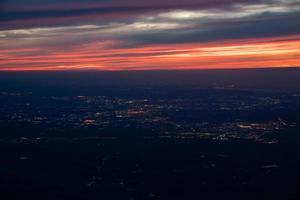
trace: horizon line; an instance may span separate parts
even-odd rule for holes
[[[221,71],[246,70],[283,70],[300,69],[300,66],[293,66],[285,67],[279,66],[281,67],[255,67],[229,68],[231,67],[225,68],[191,68],[183,69],[185,68],[175,69],[134,69],[130,70],[126,69],[122,70],[118,69],[114,70],[92,69],[60,69],[62,70],[56,69],[45,69],[41,70],[39,69],[35,70],[33,69],[25,70],[5,69],[4,70],[0,69],[0,73],[3,72],[12,72],[10,73],[17,72],[54,72],[52,73],[59,72],[109,72],[161,72],[190,71]]]

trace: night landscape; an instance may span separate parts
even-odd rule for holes
[[[88,0],[61,1],[53,0],[5,0],[0,3],[0,199],[93,200],[197,200],[201,199],[252,200],[300,200],[300,0],[205,0],[201,1],[191,0],[182,1]]]

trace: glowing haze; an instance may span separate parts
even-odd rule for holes
[[[143,70],[237,68],[286,67],[300,67],[300,0],[187,0],[183,1],[175,0],[154,0],[150,1],[134,0],[64,0],[5,0],[0,2],[0,70],[20,71],[25,70]]]

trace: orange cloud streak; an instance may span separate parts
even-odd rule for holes
[[[146,45],[147,46],[128,48],[118,48],[111,46],[119,43],[116,41],[111,41],[87,44],[83,45],[79,48],[68,50],[54,51],[43,47],[31,48],[12,48],[0,49],[0,70],[12,71],[37,70],[146,70],[193,69],[230,68],[251,68],[274,67],[300,67],[300,35],[254,39],[246,39],[206,43],[184,44]]]

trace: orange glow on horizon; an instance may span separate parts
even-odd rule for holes
[[[86,44],[77,49],[59,50],[57,51],[49,50],[45,47],[0,49],[0,70],[5,71],[39,71],[46,70],[50,71],[55,70],[101,70],[105,71],[112,70],[160,70],[183,69],[214,69],[237,68],[253,68],[276,67],[300,67],[300,35],[277,37],[254,39],[245,39],[215,42],[189,44],[189,43],[180,44],[148,45],[129,48],[113,47],[118,45],[118,41],[110,41]]]

